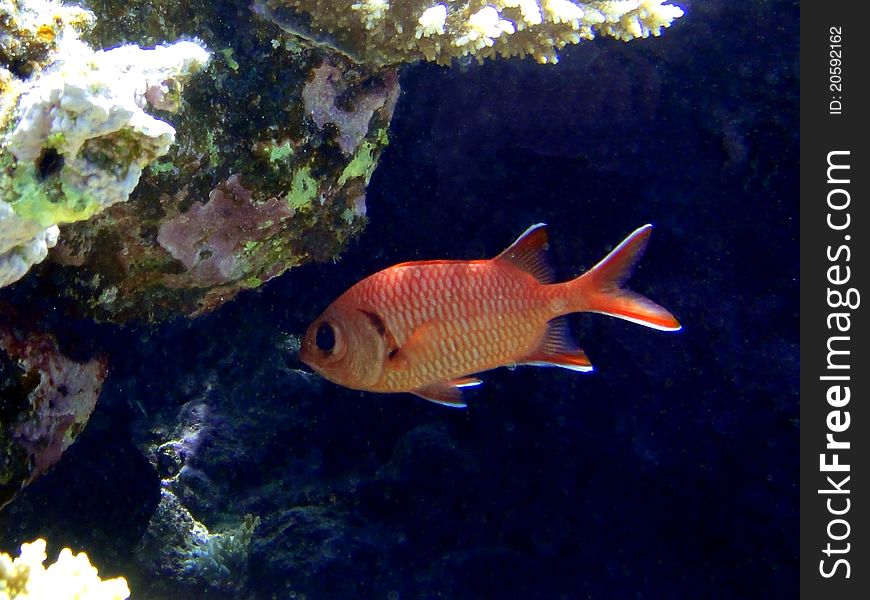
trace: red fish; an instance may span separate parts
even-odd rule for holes
[[[622,287],[647,243],[652,226],[648,224],[636,230],[588,272],[570,281],[556,284],[545,257],[548,238],[546,224],[534,225],[501,254],[489,260],[442,260],[406,262],[387,268],[360,281],[335,300],[307,329],[299,358],[329,381],[354,389],[376,392],[409,392],[444,405],[465,407],[460,389],[482,383],[469,375],[502,366],[523,365],[556,366],[579,371],[592,371],[590,360],[570,339],[562,315],[578,312],[595,312],[614,316],[660,330],[675,331],[682,326],[665,308]]]

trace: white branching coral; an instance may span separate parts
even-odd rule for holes
[[[368,29],[372,29],[378,26],[378,23],[385,18],[390,6],[389,2],[385,0],[362,0],[351,5],[351,9],[358,12],[361,16],[364,26]]]
[[[602,35],[624,40],[657,36],[675,20],[683,15],[682,9],[663,0],[591,0],[584,2],[569,0],[411,0],[391,2],[384,0],[324,1],[316,0],[254,0],[259,12],[268,16],[290,31],[335,47],[362,62],[385,64],[426,60],[448,65],[452,59],[471,55],[481,60],[490,57],[531,56],[542,63],[558,61],[557,51],[567,45]],[[299,19],[299,13],[307,13],[309,18]]]
[[[45,540],[39,538],[35,542],[22,544],[19,557],[13,559],[8,554],[0,553],[0,600],[123,600],[131,596],[125,578],[101,580],[95,567],[91,565],[86,553],[75,555],[67,547],[61,551],[57,561],[46,568],[43,564],[47,557]]]
[[[6,84],[1,90],[4,110],[0,124],[0,288],[20,278],[29,266],[41,260],[58,235],[55,225],[86,219],[109,206],[127,199],[147,164],[168,152],[176,132],[171,125],[146,113],[145,107],[174,112],[179,107],[182,83],[209,61],[209,53],[197,43],[186,41],[146,50],[132,45],[96,52],[80,41],[73,27],[67,27],[51,33],[54,46],[36,74],[18,78],[7,71]],[[6,20],[0,19],[0,31],[21,26],[8,11]],[[37,0],[32,3],[47,11],[60,9],[54,3]]]
[[[447,6],[444,4],[438,4],[427,9],[423,12],[418,20],[418,24],[415,30],[415,37],[419,39],[421,36],[429,37],[433,35],[444,35],[447,15]]]

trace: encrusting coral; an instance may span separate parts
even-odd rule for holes
[[[16,0],[0,0],[0,138],[14,115],[21,90],[21,82],[49,64],[57,54],[60,41],[66,32],[89,27],[93,21],[92,15],[83,9],[52,4],[45,0],[23,2]],[[57,241],[58,228],[53,225],[43,229],[27,227],[24,232],[20,231],[22,225],[9,204],[0,195],[0,287],[23,276],[32,265],[41,262]]]
[[[46,472],[56,463],[85,427],[96,404],[107,373],[107,364],[104,358],[95,358],[85,362],[76,362],[62,353],[54,336],[31,328],[18,312],[0,304],[0,509],[13,499],[20,490]]]
[[[70,549],[64,548],[59,554],[57,561],[46,568],[43,564],[47,557],[45,540],[39,538],[33,542],[22,544],[19,556],[15,559],[4,553],[0,553],[0,600],[123,600],[130,597],[130,593],[126,580],[122,577],[105,580],[99,578],[97,569],[92,565],[84,552],[74,555]]]
[[[683,14],[682,9],[659,0],[594,0],[583,2],[564,0],[398,0],[353,0],[324,2],[320,0],[255,0],[256,9],[288,30],[316,42],[336,48],[358,61],[371,64],[394,64],[424,59],[447,65],[455,58],[472,56],[480,60],[492,57],[531,56],[541,63],[557,63],[557,51],[565,46],[602,35],[626,41],[658,34]]]
[[[176,132],[171,125],[144,112],[146,107],[171,112],[178,109],[182,82],[208,63],[209,53],[197,43],[186,41],[146,50],[132,45],[96,52],[80,40],[74,26],[83,27],[90,23],[82,14],[42,0],[4,2],[0,10],[0,60],[4,84],[2,90],[4,110],[0,122],[0,288],[19,279],[31,265],[41,261],[59,237],[56,225],[87,219],[111,205],[126,200],[134,188],[144,167],[168,151]],[[34,39],[48,39],[51,43],[35,49],[22,41],[28,31]],[[66,24],[63,19],[67,13],[74,15]]]
[[[157,242],[185,266],[191,279],[203,285],[227,283],[243,277],[251,271],[251,265],[259,261],[251,260],[250,254],[256,251],[267,251],[271,245],[254,243],[254,239],[264,240],[281,234],[285,221],[294,216],[294,210],[281,198],[271,198],[264,202],[255,204],[251,202],[251,192],[242,186],[237,175],[232,175],[223,186],[215,189],[209,195],[209,201],[204,204],[196,203],[187,211],[164,221],[159,227]]]

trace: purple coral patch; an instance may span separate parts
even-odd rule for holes
[[[334,124],[338,129],[337,142],[345,155],[353,155],[368,131],[371,118],[375,112],[386,106],[391,115],[400,90],[396,73],[392,70],[385,72],[382,78],[383,83],[357,92],[348,104],[352,105],[352,110],[346,110],[336,104],[336,100],[347,92],[348,85],[342,77],[342,71],[324,62],[321,66],[314,69],[314,78],[306,83],[302,91],[302,97],[306,112],[321,130],[328,123]]]
[[[232,175],[228,180],[210,193],[208,202],[204,204],[196,203],[186,212],[162,223],[158,233],[158,243],[185,266],[195,281],[203,285],[210,285],[233,281],[249,276],[249,265],[244,256],[250,245],[271,237],[281,230],[283,221],[292,217],[295,212],[281,198],[271,198],[263,202],[253,202],[251,192],[242,186],[238,175]]]
[[[61,353],[54,337],[46,333],[34,332],[21,327],[17,316],[0,313],[0,351],[18,366],[24,396],[13,414],[4,416],[8,420],[0,424],[7,441],[18,450],[0,448],[0,459],[4,459],[5,480],[13,483],[20,489],[51,468],[84,428],[95,406],[107,373],[106,359],[100,358],[81,363],[72,360]],[[14,495],[15,489],[0,490],[0,507]]]

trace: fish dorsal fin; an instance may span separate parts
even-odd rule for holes
[[[538,366],[554,366],[582,372],[592,371],[593,367],[587,355],[571,339],[565,318],[557,318],[549,321],[547,332],[538,348],[523,359],[519,364]]]
[[[462,397],[461,388],[472,387],[482,384],[481,380],[473,377],[461,377],[453,380],[434,383],[423,387],[413,391],[414,394],[427,400],[439,404],[456,408],[464,408],[467,406]]]
[[[540,223],[530,227],[510,246],[492,260],[507,262],[532,275],[541,283],[547,284],[554,282],[554,274],[547,260],[548,234],[547,224]]]

